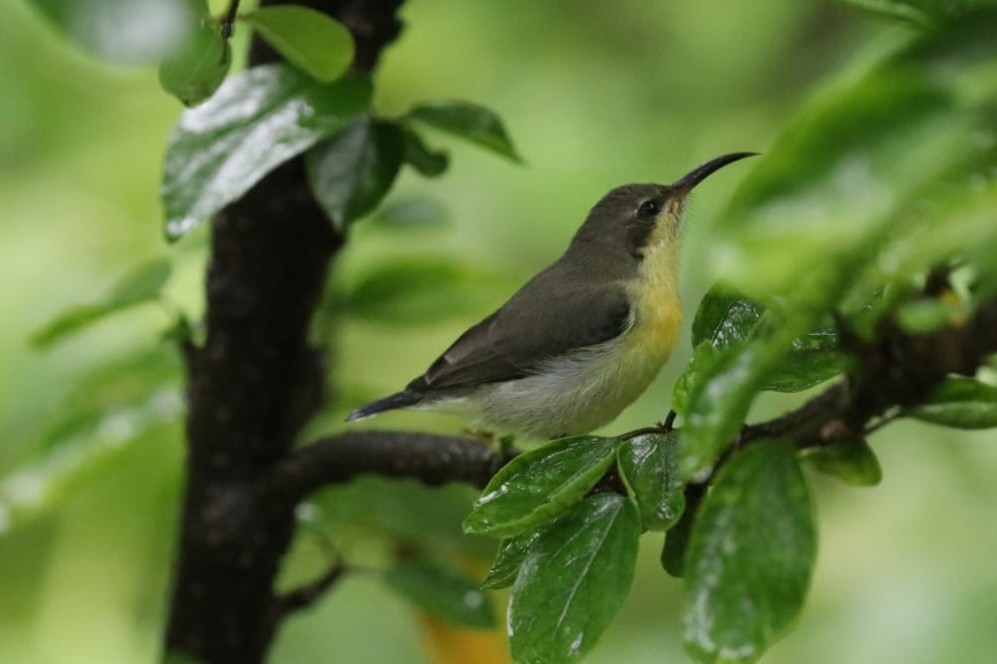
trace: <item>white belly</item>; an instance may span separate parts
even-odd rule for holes
[[[536,374],[518,380],[480,386],[472,395],[436,405],[439,409],[465,413],[488,427],[516,432],[532,437],[544,439],[570,434],[585,433],[608,423],[645,391],[667,359],[671,348],[650,349],[632,336],[632,331],[617,339],[549,362]]]

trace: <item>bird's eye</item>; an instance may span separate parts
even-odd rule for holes
[[[642,203],[638,209],[638,216],[646,218],[652,218],[658,215],[662,208],[662,202],[656,199],[651,199]]]

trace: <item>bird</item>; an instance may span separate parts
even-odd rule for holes
[[[397,409],[427,410],[463,414],[480,427],[541,440],[588,433],[611,422],[646,390],[670,356],[679,338],[682,316],[678,278],[685,209],[690,192],[708,176],[727,165],[757,153],[738,151],[707,161],[671,184],[630,184],[614,188],[595,204],[561,256],[533,277],[503,305],[459,336],[428,368],[401,391],[353,410],[346,420],[352,422]]]

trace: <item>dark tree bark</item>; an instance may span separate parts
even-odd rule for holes
[[[288,601],[275,595],[274,579],[294,532],[293,502],[270,499],[270,478],[276,464],[288,455],[301,428],[322,401],[325,370],[323,353],[309,344],[307,331],[332,259],[345,240],[332,229],[307,187],[302,158],[282,165],[214,219],[207,283],[207,337],[203,346],[185,348],[188,399],[186,485],[176,571],[165,647],[206,661],[250,663],[263,661]],[[355,69],[372,71],[384,46],[396,38],[402,28],[396,14],[402,0],[300,0],[341,20],[354,34],[356,45]],[[251,51],[252,65],[275,59],[275,54],[257,40]]]

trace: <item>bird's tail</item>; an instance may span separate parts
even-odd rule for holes
[[[367,404],[360,407],[352,411],[346,419],[347,422],[351,422],[364,419],[375,415],[384,412],[414,405],[422,400],[423,395],[410,390],[405,390]]]

